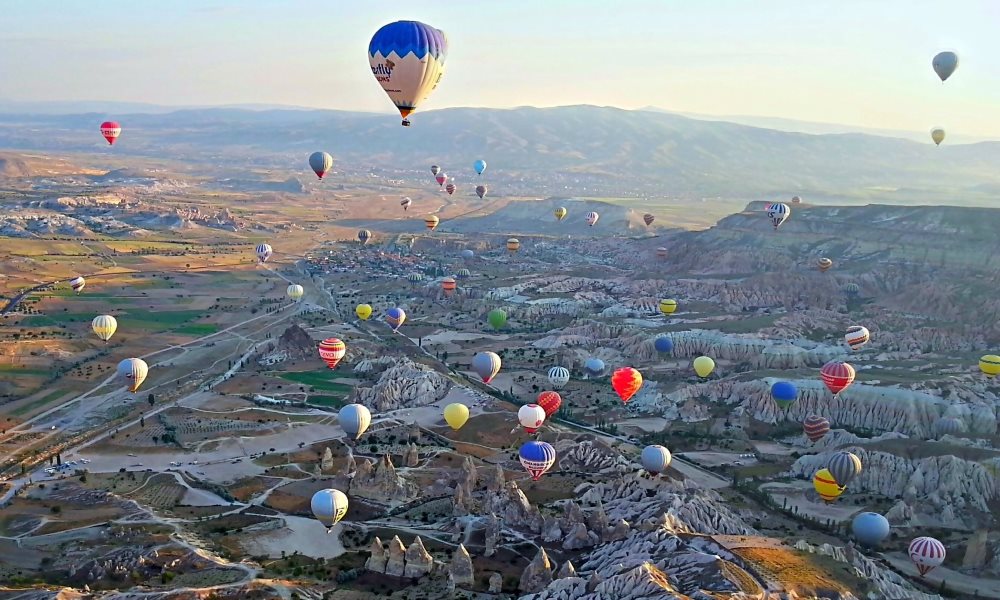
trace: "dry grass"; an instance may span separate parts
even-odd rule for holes
[[[761,577],[780,584],[787,589],[816,594],[841,592],[846,593],[852,591],[814,563],[809,556],[790,549],[741,547],[735,549],[734,553],[746,561]]]
[[[127,495],[142,505],[154,508],[174,508],[180,501],[188,489],[179,484],[173,476],[168,474],[157,474],[150,478],[143,487]]]

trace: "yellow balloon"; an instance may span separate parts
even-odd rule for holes
[[[444,417],[449,426],[454,430],[458,430],[469,420],[469,411],[468,407],[460,403],[453,403],[446,406],[444,410]]]
[[[828,469],[824,468],[816,472],[813,478],[813,484],[816,491],[824,501],[831,502],[835,500],[844,492],[845,488],[837,484],[833,476]]]
[[[367,304],[359,304],[355,310],[357,316],[362,320],[367,320],[371,317],[373,310],[371,306]]]
[[[559,207],[554,210],[554,215],[558,220],[562,220],[568,213],[567,209],[563,207]]]
[[[704,378],[711,374],[715,367],[715,362],[712,358],[705,356],[700,356],[693,361],[693,366],[698,376]]]
[[[983,355],[979,361],[979,367],[986,376],[992,378],[999,374],[1000,374],[1000,356],[996,355]]]
[[[936,128],[931,131],[931,135],[932,139],[936,145],[940,145],[940,144],[945,138],[945,131],[940,128]]]
[[[674,313],[676,310],[678,305],[676,300],[672,299],[661,299],[659,302],[659,309],[663,314],[668,315]]]
[[[113,316],[107,315],[99,315],[92,320],[92,328],[96,335],[102,340],[106,342],[113,336],[117,328],[117,321]]]

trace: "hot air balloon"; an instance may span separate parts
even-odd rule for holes
[[[992,378],[999,374],[1000,374],[1000,356],[992,354],[982,356],[979,360],[979,367],[982,373],[986,375],[988,378]]]
[[[862,512],[855,516],[852,522],[852,531],[854,536],[860,544],[869,547],[877,547],[883,540],[887,538],[890,532],[890,526],[888,521],[883,515],[872,512]]]
[[[556,392],[552,391],[543,391],[538,395],[536,404],[544,409],[546,419],[553,417],[552,416],[557,412],[561,405],[562,400],[560,395]]]
[[[945,139],[946,133],[944,129],[939,127],[936,127],[931,130],[931,137],[935,144],[938,145]]]
[[[451,403],[444,408],[443,415],[446,422],[453,430],[459,430],[468,420],[470,415],[469,408],[465,405],[461,403]]]
[[[481,377],[483,382],[488,384],[499,371],[501,367],[501,359],[496,353],[489,351],[484,352],[479,352],[474,355],[471,365],[472,369]]]
[[[831,259],[824,257],[818,259],[817,264],[818,269],[822,272],[825,272],[833,266],[833,262]]]
[[[468,268],[463,268],[456,271],[456,275],[458,278],[465,279],[471,277],[471,272]]]
[[[327,365],[330,369],[334,369],[344,357],[346,353],[346,344],[341,340],[337,338],[328,338],[319,343],[318,349],[318,353],[320,357]]]
[[[654,342],[654,346],[657,351],[661,353],[668,353],[672,352],[673,346],[672,339],[667,336],[661,336],[656,338]]]
[[[436,176],[440,173],[441,169],[441,167],[437,165],[432,165],[430,169],[432,173],[432,175]]]
[[[265,263],[270,256],[271,256],[273,252],[272,247],[266,243],[262,243],[257,245],[255,250],[260,264]]]
[[[406,321],[406,315],[402,308],[395,307],[387,309],[385,316],[385,320],[391,327],[394,331],[398,331],[399,327]]]
[[[361,404],[356,403],[348,404],[341,408],[338,414],[338,420],[343,430],[351,437],[356,440],[368,429],[371,423],[371,414],[368,408]]]
[[[449,176],[445,173],[441,172],[435,176],[435,180],[439,183],[439,185],[443,187],[447,181]]]
[[[488,191],[487,185],[481,185],[476,186],[475,190],[479,198],[482,199],[484,198]]]
[[[498,330],[502,328],[507,322],[507,314],[503,309],[497,308],[490,311],[487,316],[487,320],[489,324],[493,329]]]
[[[118,376],[126,381],[131,392],[135,393],[147,377],[148,371],[148,366],[146,362],[139,358],[130,358],[122,360],[118,365],[117,370]]]
[[[368,304],[360,304],[356,306],[355,313],[358,318],[364,321],[368,320],[371,316],[373,312],[373,308]]]
[[[933,58],[932,63],[933,70],[938,75],[942,82],[946,81],[954,72],[957,68],[959,62],[959,58],[955,52],[948,51],[944,51],[939,53]]]
[[[418,21],[397,21],[384,26],[375,33],[369,45],[369,63],[374,76],[401,114],[403,126],[410,126],[408,116],[426,99],[437,86],[443,75],[448,43],[444,32]]]
[[[555,217],[560,221],[568,214],[568,210],[564,207],[557,207],[553,212]]]
[[[295,284],[290,284],[286,290],[286,295],[293,300],[297,301],[303,297],[304,293],[304,289],[301,285]]]
[[[672,458],[671,454],[668,449],[661,445],[648,445],[642,450],[640,459],[642,465],[650,474],[657,475],[666,470],[670,465]]]
[[[797,195],[791,198],[791,202],[794,204],[798,204],[801,203],[801,197]]]
[[[519,250],[520,246],[519,240],[515,238],[509,238],[506,243],[507,250],[511,253],[515,253]]]
[[[782,225],[787,220],[791,213],[790,208],[787,204],[779,203],[770,204],[767,210],[768,219],[770,219],[774,228],[776,229]]]
[[[361,245],[365,245],[372,236],[371,232],[367,229],[363,229],[358,231],[357,237]]]
[[[519,458],[522,465],[531,476],[533,480],[537,481],[542,475],[552,468],[556,460],[556,453],[553,447],[549,443],[532,440],[523,444],[519,451]]]
[[[412,205],[412,199],[408,197],[405,197],[400,201],[400,205],[404,208],[404,212],[407,211],[408,207]]]
[[[331,155],[325,152],[318,151],[311,154],[308,159],[308,163],[310,167],[315,173],[320,180],[322,180],[324,176],[332,167],[333,163],[333,159]]]
[[[789,407],[797,398],[797,388],[793,383],[786,381],[778,381],[773,384],[771,388],[771,395],[775,402],[780,408],[785,409]]]
[[[643,383],[643,379],[641,373],[636,369],[629,367],[624,367],[614,371],[611,377],[611,384],[614,390],[619,396],[623,403],[627,403],[638,391],[641,387]]]
[[[347,496],[342,492],[333,488],[319,490],[312,496],[311,503],[311,509],[315,518],[327,527],[327,533],[332,532],[333,526],[341,520],[347,513],[349,504]]]
[[[870,338],[870,333],[868,329],[862,326],[853,325],[849,327],[845,335],[845,340],[852,350],[856,351],[866,344],[867,344]]]
[[[81,276],[77,276],[69,281],[69,284],[72,290],[79,294],[84,288],[86,284],[85,279]]]
[[[445,187],[446,192],[450,195],[454,195],[453,194],[456,190],[457,189],[454,183],[448,183]]]
[[[846,488],[862,471],[862,466],[861,459],[853,453],[846,451],[837,451],[828,461],[827,468],[834,479],[839,485]]]
[[[486,161],[481,159],[476,161],[473,165],[474,170],[476,171],[478,175],[482,175],[486,169],[487,165]]]
[[[107,315],[99,315],[92,320],[92,329],[97,336],[102,340],[106,342],[113,336],[117,328],[117,321],[113,316]]]
[[[661,247],[657,248],[656,253],[657,257],[661,259],[665,259],[668,255],[668,250],[664,247]]]
[[[693,360],[693,367],[698,376],[702,378],[706,378],[714,371],[715,365],[715,361],[711,358],[707,356],[700,356]]]
[[[845,285],[844,290],[845,294],[851,297],[857,297],[860,293],[860,286],[857,284],[852,282]]]
[[[462,258],[466,260],[470,260],[474,258],[475,257],[475,253],[473,250],[469,249],[464,249],[461,253]]]
[[[436,215],[430,215],[424,218],[425,224],[427,229],[433,231],[438,225],[440,221]]]
[[[855,378],[855,369],[848,363],[837,361],[832,361],[825,364],[821,370],[821,377],[825,385],[831,392],[835,396],[852,384]]]
[[[661,299],[659,302],[659,311],[665,315],[673,314],[676,311],[678,304],[676,300],[672,299]]]
[[[823,438],[830,430],[830,421],[824,417],[816,415],[809,415],[803,422],[803,429],[805,434],[810,441],[816,442]]]
[[[423,281],[423,275],[419,273],[412,273],[407,276],[408,281],[412,283],[417,283]]]
[[[921,576],[925,576],[930,571],[944,563],[946,555],[946,550],[943,544],[935,538],[929,537],[918,537],[911,541],[908,548],[908,553],[911,560],[916,566]]]
[[[441,286],[443,291],[446,296],[452,295],[457,288],[457,284],[455,279],[451,277],[447,277],[442,280]]]
[[[844,488],[838,484],[831,474],[828,469],[821,469],[814,474],[813,479],[814,488],[821,498],[827,502],[832,502],[842,495]]]
[[[586,360],[584,364],[584,371],[591,376],[599,376],[605,371],[605,363],[601,360],[595,357],[591,357]]]
[[[110,121],[106,121],[101,124],[100,129],[101,135],[108,141],[109,145],[113,145],[121,133],[122,129],[118,122]]]
[[[650,226],[655,219],[655,216],[651,214],[647,213],[643,215],[643,220],[646,226]]]
[[[593,227],[599,219],[599,215],[596,211],[592,211],[587,214],[586,219],[589,226]]]
[[[520,407],[518,411],[518,421],[528,434],[534,433],[541,427],[545,420],[546,416],[545,410],[537,404],[528,404]]]
[[[559,389],[566,385],[570,378],[570,371],[564,367],[558,366],[554,366],[549,369],[548,374],[548,378],[553,387]]]

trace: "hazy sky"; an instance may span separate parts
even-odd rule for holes
[[[391,105],[370,73],[366,56],[368,41],[378,26],[397,19],[419,19],[448,32],[450,48],[444,81],[424,109],[452,106],[547,106],[582,103],[636,108],[651,105],[685,112],[761,115],[921,131],[940,124],[955,133],[1000,136],[1000,0],[418,0],[414,3],[364,2],[357,0],[137,0],[0,0],[5,26],[0,34],[0,100],[110,100],[192,105],[250,103],[284,104],[389,112]],[[956,49],[962,60],[957,73],[943,86],[930,68],[931,57],[940,49]]]

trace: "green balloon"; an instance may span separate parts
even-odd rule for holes
[[[488,323],[495,329],[501,329],[505,324],[507,320],[507,315],[505,311],[498,308],[490,311],[488,315]]]

